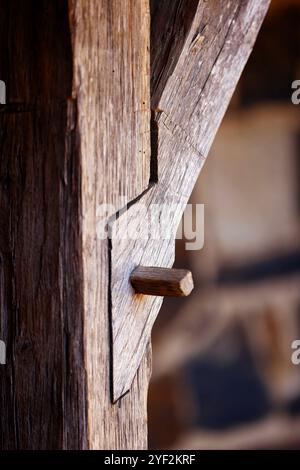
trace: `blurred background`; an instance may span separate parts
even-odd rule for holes
[[[257,42],[194,191],[190,203],[205,203],[205,247],[200,251],[185,251],[185,240],[177,241],[176,265],[192,270],[196,287],[190,297],[182,300],[166,299],[153,331],[153,373],[149,395],[149,446],[153,449],[221,449],[300,448],[300,367],[291,363],[291,343],[300,337],[300,107],[291,103],[292,82],[300,77],[300,0],[273,0]]]

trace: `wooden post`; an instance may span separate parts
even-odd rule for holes
[[[119,303],[112,296],[111,262],[117,258],[117,248],[98,236],[99,208],[108,203],[107,220],[127,203],[147,192],[163,199],[163,184],[171,170],[191,162],[183,188],[184,198],[180,200],[178,217],[191,190],[253,45],[268,5],[268,0],[231,0],[226,2],[189,0],[152,0],[151,83],[150,89],[150,13],[148,0],[2,0],[0,6],[0,78],[6,85],[6,104],[0,107],[0,308],[0,340],[6,344],[6,365],[0,365],[0,448],[5,449],[134,449],[147,447],[147,394],[151,363],[148,329],[136,362],[138,369],[127,382],[131,390],[116,403],[112,404],[111,315]],[[174,240],[170,240],[167,259],[169,264],[172,256]],[[152,142],[150,146],[150,107],[153,111]],[[160,304],[156,302],[151,321],[156,318]],[[130,270],[130,263],[124,254],[122,262]]]

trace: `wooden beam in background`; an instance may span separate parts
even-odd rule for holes
[[[113,204],[117,210],[141,195],[146,204],[175,201],[178,207],[171,226],[175,229],[253,44],[269,2],[265,0],[218,1],[178,0],[152,3],[152,104],[156,129],[155,139],[157,175],[150,186],[150,47],[149,4],[147,0],[71,0],[35,1],[5,0],[0,3],[0,78],[7,84],[7,105],[0,109],[0,210],[2,223],[0,230],[0,335],[7,345],[7,366],[1,366],[0,422],[1,426],[0,446],[4,449],[143,448],[147,447],[147,394],[151,363],[149,348],[150,332],[161,303],[134,300],[128,277],[136,263],[169,267],[174,260],[174,239],[166,240],[162,247],[149,244],[123,247],[97,238],[98,208],[101,203]],[[114,406],[111,402],[110,313],[115,324],[119,343],[114,342],[115,376],[117,380],[116,396],[131,391]],[[133,330],[124,328],[130,315],[134,315]],[[166,5],[170,7],[167,15],[162,13]],[[132,356],[135,347],[138,353]]]

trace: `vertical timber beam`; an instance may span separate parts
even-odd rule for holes
[[[0,4],[0,79],[6,83],[7,104],[0,107],[0,305],[0,338],[7,344],[7,364],[0,367],[0,448],[6,449],[134,449],[147,447],[147,395],[151,364],[149,338],[160,304],[147,305],[147,299],[135,298],[128,280],[133,259],[170,267],[174,258],[174,239],[165,241],[163,249],[139,248],[139,243],[121,254],[119,245],[98,236],[99,223],[103,217],[103,207],[106,203],[105,220],[139,196],[147,204],[164,203],[167,195],[179,207],[173,224],[175,229],[250,52],[269,4],[269,0],[152,0],[152,79],[150,104],[150,25],[149,0],[3,0]],[[117,404],[112,404],[111,320],[134,315],[133,304],[141,310],[131,323],[147,333],[139,337],[135,328],[130,338],[133,352],[138,351],[117,397]],[[150,106],[156,123],[156,166],[150,157]],[[117,272],[124,290],[112,298],[111,285],[117,285],[111,269],[110,260],[127,270]],[[128,335],[128,327],[120,332]]]
[[[146,354],[135,380],[131,394],[114,406],[111,402],[109,303],[109,241],[97,239],[98,208],[104,203],[113,204],[116,212],[121,195],[123,204],[140,194],[149,185],[150,163],[150,70],[149,47],[150,25],[148,1],[116,0],[84,1],[50,0],[3,0],[0,5],[0,75],[7,87],[7,105],[0,108],[0,210],[1,218],[0,241],[0,336],[7,346],[7,364],[0,367],[0,448],[5,449],[28,449],[145,448],[147,444],[146,402],[150,369],[150,354]]]
[[[70,1],[74,61],[73,96],[77,100],[78,140],[81,162],[83,279],[84,289],[84,338],[87,379],[87,393],[88,439],[90,448],[147,448],[147,396],[150,371],[150,352],[146,353],[134,381],[130,394],[122,398],[116,406],[111,404],[110,317],[108,241],[97,238],[97,225],[99,221],[99,208],[104,204],[112,205],[105,216],[109,217],[148,188],[150,175],[150,13],[148,0],[102,0],[96,1],[74,0]]]
[[[69,25],[68,5],[66,1],[2,0],[0,6],[0,75],[7,88],[7,104],[0,107],[0,212],[1,216],[0,247],[0,336],[7,346],[7,364],[0,367],[0,449],[42,449],[87,448],[86,421],[85,417],[86,389],[83,347],[83,319],[82,272],[80,226],[80,164],[75,146],[75,126],[76,102],[71,99],[72,79],[72,52]]]

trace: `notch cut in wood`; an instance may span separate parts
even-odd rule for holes
[[[163,296],[184,297],[190,294],[194,287],[192,274],[189,270],[158,267],[150,267],[138,266],[132,273],[130,277],[130,282],[136,293],[155,296]]]

